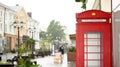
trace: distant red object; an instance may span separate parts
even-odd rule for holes
[[[109,13],[98,10],[89,10],[81,13],[77,13],[76,16],[77,21],[76,28],[76,48],[77,46],[76,51],[76,67],[112,67],[112,31],[110,19],[111,19],[111,14]]]

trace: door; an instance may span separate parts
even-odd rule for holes
[[[84,67],[103,67],[103,57],[104,59],[103,54],[103,50],[104,52],[103,47],[103,34],[98,32],[87,32],[89,33],[85,33],[84,36]]]

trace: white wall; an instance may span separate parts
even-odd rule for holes
[[[0,33],[3,37],[4,35],[4,14],[5,8],[1,6],[0,7]]]
[[[6,28],[5,26],[5,32],[11,34],[15,34],[14,29],[15,31],[13,24],[15,20],[15,14],[17,13],[8,9],[6,9],[5,18],[5,24]]]
[[[100,10],[107,12],[111,12],[111,0],[88,0],[87,3],[86,8],[87,6],[87,10],[95,9]],[[100,5],[101,3],[101,7]]]
[[[32,29],[33,33],[34,31],[33,35],[33,39],[37,40],[36,41],[35,45],[35,49],[39,49],[39,30],[40,32],[39,26],[39,22],[38,22],[35,20],[29,17],[28,18],[28,36],[32,38],[32,32],[31,34],[29,28],[33,28]],[[33,29],[35,27],[37,29]]]
[[[107,12],[111,12],[111,0],[101,0],[101,8],[102,10]]]

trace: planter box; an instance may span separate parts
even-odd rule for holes
[[[67,60],[70,61],[76,61],[76,52],[67,52]]]

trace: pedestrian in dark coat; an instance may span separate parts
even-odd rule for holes
[[[62,44],[59,48],[59,50],[63,55],[64,53],[64,46]]]

